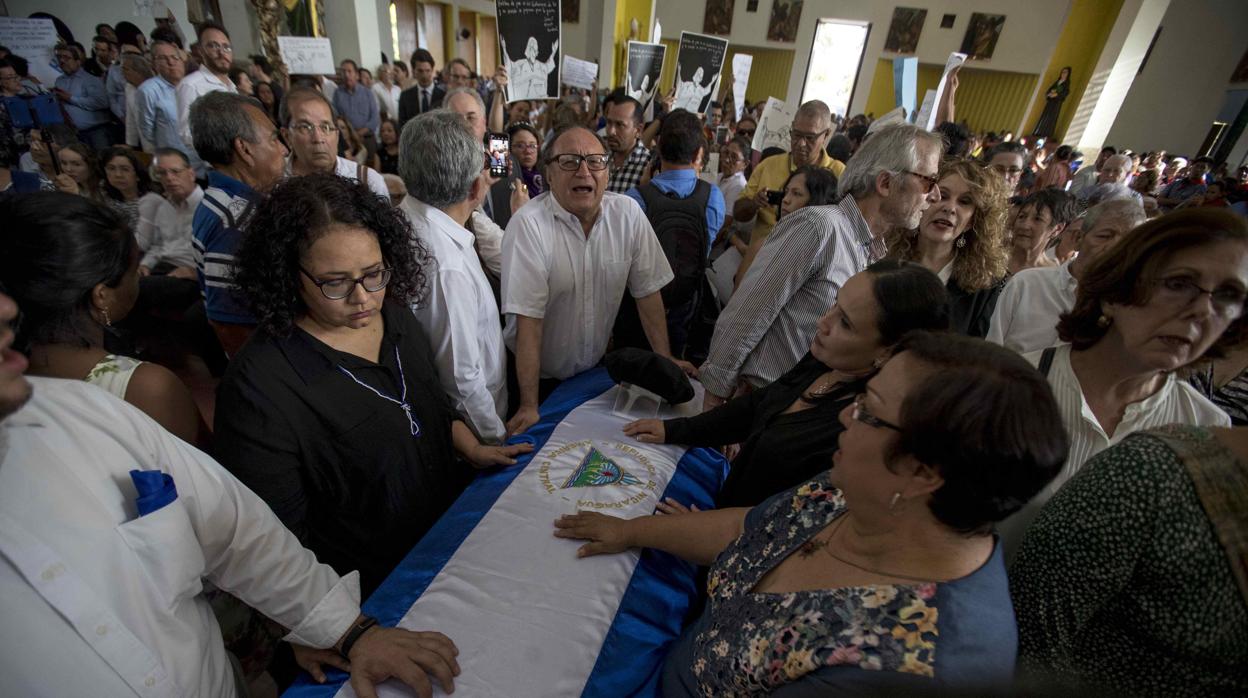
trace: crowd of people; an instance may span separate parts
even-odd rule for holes
[[[541,403],[561,382],[598,366],[613,348],[647,349],[702,383],[700,415],[629,422],[622,435],[643,442],[720,448],[732,464],[710,512],[663,500],[651,516],[625,520],[588,512],[559,517],[553,535],[584,541],[580,556],[656,547],[704,567],[704,600],[664,659],[664,695],[808,695],[1027,690],[1179,695],[1229,694],[1248,687],[1248,432],[1248,389],[1248,168],[1166,153],[1105,147],[1093,157],[1050,138],[978,133],[946,119],[932,132],[903,122],[837,115],[816,99],[796,109],[787,150],[752,149],[762,105],[712,101],[705,115],[678,108],[676,91],[657,96],[653,120],[626,90],[573,90],[550,102],[506,101],[507,68],[483,77],[459,58],[440,68],[427,49],[369,68],[345,58],[335,76],[280,76],[262,55],[237,61],[224,26],[199,23],[192,43],[171,17],[146,34],[131,22],[97,26],[90,54],[70,37],[56,48],[57,82],[39,85],[24,57],[0,50],[0,458],[0,665],[16,691],[51,695],[246,694],[266,670],[285,684],[299,666],[321,681],[327,666],[348,670],[360,696],[392,677],[429,696],[432,681],[452,689],[458,649],[444,634],[383,628],[359,608],[481,470],[514,465],[532,446],[512,439],[539,421]],[[48,94],[61,106],[56,123],[22,126],[8,102]],[[215,379],[217,396],[206,413],[183,380],[195,356]],[[505,174],[491,166],[490,133],[510,137]],[[940,115],[953,117],[956,75]]]

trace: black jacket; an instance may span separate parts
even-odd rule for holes
[[[414,85],[400,92],[398,125],[400,132],[404,124],[409,120],[422,113],[420,109],[420,85]],[[431,91],[428,110],[433,110],[441,107],[446,91],[442,85],[435,84]]]

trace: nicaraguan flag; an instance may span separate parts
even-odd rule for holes
[[[620,430],[630,420],[611,411],[618,390],[604,369],[593,369],[562,384],[542,406],[541,420],[519,439],[533,442],[534,453],[521,457],[517,465],[480,475],[370,598],[363,609],[386,625],[443,632],[457,644],[462,672],[455,682],[455,697],[656,696],[660,669],[667,650],[680,632],[695,592],[695,566],[654,550],[578,559],[575,552],[582,543],[553,537],[553,520],[581,508],[628,519],[651,513],[663,496],[709,509],[727,473],[728,463],[714,450],[637,443]],[[341,671],[323,686],[303,677],[285,693],[286,698],[354,696]],[[692,414],[701,402],[697,398],[677,408],[665,407],[660,417]],[[411,696],[405,687],[391,681],[380,688],[379,696]]]

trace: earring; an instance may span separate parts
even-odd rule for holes
[[[901,497],[901,492],[895,492],[892,497],[890,501],[889,507],[889,511],[894,511]]]
[[[1107,316],[1103,314],[1099,316],[1096,322],[1097,326],[1102,329],[1108,328],[1112,323],[1112,319]]]
[[[100,309],[103,316],[103,323],[105,327],[111,327],[112,324],[107,307],[103,307]]]
[[[882,367],[887,360],[883,357],[878,357],[873,360],[872,364],[874,369],[878,369]]]
[[[965,247],[967,243],[966,242],[965,236],[960,236],[956,242],[956,247],[960,249]]]

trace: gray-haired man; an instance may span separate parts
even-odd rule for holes
[[[804,208],[787,216],[775,227],[717,322],[707,361],[700,367],[700,379],[706,389],[705,410],[729,399],[743,383],[762,388],[793,367],[808,350],[819,317],[836,301],[838,290],[848,278],[884,256],[883,234],[891,228],[917,228],[922,212],[939,198],[937,173],[943,146],[940,136],[907,124],[883,128],[860,148],[842,174],[838,187],[841,199],[837,205]]]
[[[503,422],[507,406],[506,364],[498,306],[475,249],[473,233],[464,226],[489,189],[481,175],[485,162],[484,148],[462,115],[445,109],[423,113],[404,128],[400,139],[399,168],[410,195],[401,204],[416,233],[437,263],[431,274],[428,292],[412,309],[431,341],[435,363],[445,391],[482,441],[501,444],[507,433]]]

